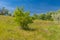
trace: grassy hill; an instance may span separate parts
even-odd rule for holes
[[[60,25],[56,24],[52,21],[45,21],[39,20],[35,20],[34,23],[30,24],[29,25],[30,28],[33,28],[37,30],[33,31],[26,31],[20,28],[16,22],[15,23],[13,19],[15,18],[8,16],[4,16],[0,15],[0,40],[60,40]]]

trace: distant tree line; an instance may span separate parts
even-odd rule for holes
[[[35,19],[46,20],[51,20],[52,21],[53,20],[52,15],[54,13],[50,12],[45,13],[47,14],[42,13],[38,14],[34,14],[32,17],[35,21]]]
[[[9,10],[4,7],[3,6],[0,10],[0,15],[12,16],[10,15],[12,15],[9,11]]]
[[[52,11],[52,12],[47,12],[47,13],[40,13],[40,14],[37,14],[38,13],[34,14],[31,16],[34,21],[35,19],[39,19],[39,20],[51,20],[52,22],[53,20],[60,20],[60,10],[54,12]],[[14,12],[13,15],[12,14],[9,10],[4,7],[3,7],[0,9],[0,15],[13,16],[14,17],[15,15],[14,15]],[[20,8],[19,8],[20,9]],[[30,13],[30,12],[29,13]],[[18,14],[18,13],[17,13]],[[30,15],[30,14],[29,15]]]

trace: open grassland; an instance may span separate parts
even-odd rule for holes
[[[52,21],[47,21],[35,20],[34,23],[30,24],[29,23],[29,28],[37,29],[34,31],[26,31],[20,28],[16,22],[14,22],[13,17],[5,16],[0,15],[0,40],[60,40],[60,25],[58,24],[56,24]]]

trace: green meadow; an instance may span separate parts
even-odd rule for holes
[[[29,24],[29,28],[31,28],[32,30],[32,28],[36,30],[32,31],[28,31],[21,29],[21,27],[14,21],[14,17],[10,16],[8,16],[0,15],[0,40],[60,40],[60,25],[55,23],[54,21],[48,21],[38,20],[34,20],[33,23]]]

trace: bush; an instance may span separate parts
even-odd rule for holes
[[[33,22],[32,19],[31,15],[30,17],[30,12],[24,12],[23,8],[17,8],[14,13],[14,16],[16,21],[23,29],[28,30],[29,30],[28,25],[29,24]]]

